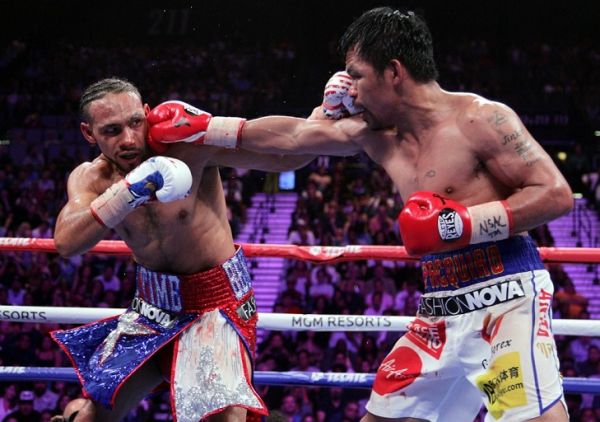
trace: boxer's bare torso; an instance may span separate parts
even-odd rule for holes
[[[183,274],[199,272],[223,263],[235,253],[218,165],[261,169],[267,171],[282,171],[292,169],[307,163],[313,157],[296,155],[289,157],[185,144],[173,144],[164,155],[180,159],[187,164],[191,171],[193,182],[189,195],[184,199],[166,203],[152,201],[132,210],[114,229],[130,248],[137,263],[156,271]],[[120,180],[147,157],[145,109],[138,97],[127,93],[109,94],[90,105],[90,110],[94,116],[93,124],[83,130],[90,130],[89,141],[100,146],[102,153],[92,162],[83,163],[74,170],[68,180],[68,202],[59,215],[55,233],[57,246],[63,255],[85,252],[105,236],[107,232],[94,218],[89,205],[109,187]]]
[[[525,231],[554,218],[562,212],[562,208],[551,206],[553,189],[566,183],[550,157],[528,132],[514,111],[502,104],[486,100],[474,94],[462,93],[450,93],[442,90],[435,83],[426,106],[417,112],[399,111],[394,129],[372,130],[368,128],[380,126],[369,113],[336,121],[318,120],[307,121],[274,116],[249,121],[244,128],[241,146],[250,150],[293,153],[321,153],[333,155],[352,155],[362,151],[385,169],[404,200],[417,191],[426,190],[451,198],[468,206],[499,200],[508,199],[517,223],[515,232]]]

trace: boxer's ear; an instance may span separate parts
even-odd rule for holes
[[[406,76],[406,70],[405,68],[399,60],[395,59],[394,59],[389,62],[388,68],[394,80],[393,82],[399,82],[403,81]]]
[[[87,122],[81,122],[80,125],[80,130],[84,138],[89,144],[94,145],[97,143],[93,135],[93,131],[91,125]]]

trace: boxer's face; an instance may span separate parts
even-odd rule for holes
[[[391,107],[389,106],[390,88],[386,82],[385,75],[379,74],[372,65],[361,58],[355,49],[350,49],[346,56],[346,70],[353,80],[354,86],[348,93],[355,99],[355,106],[364,108],[363,119],[367,124],[370,129],[381,129],[391,125],[389,117]]]
[[[86,140],[91,144],[96,144],[107,159],[114,163],[121,172],[127,173],[139,165],[146,157],[147,153],[146,138],[148,129],[146,117],[149,111],[148,104],[143,105],[140,99],[136,94],[129,92],[122,93],[110,93],[101,98],[90,103],[88,113],[91,118],[89,123],[81,122],[81,130]]]

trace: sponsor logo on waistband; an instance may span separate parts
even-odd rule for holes
[[[148,303],[158,308],[172,312],[180,312],[182,309],[182,303],[180,293],[180,280],[177,276],[155,272],[139,266],[137,272],[137,288],[138,296]]]
[[[250,291],[252,286],[251,279],[244,256],[241,251],[241,250],[221,266],[227,275],[233,291],[237,300],[241,300],[242,297]]]
[[[240,318],[246,321],[250,319],[257,311],[257,309],[254,296],[253,295],[243,303],[237,308],[237,313]]]
[[[134,297],[130,306],[131,309],[149,320],[153,321],[166,328],[169,328],[176,319],[168,313],[163,310],[152,305],[146,302],[142,299],[138,297]]]
[[[429,316],[446,316],[462,314],[485,308],[491,306],[525,296],[521,280],[508,280],[503,282],[475,290],[467,293],[444,297],[431,297],[425,296],[421,297],[419,309],[419,314]]]
[[[424,285],[426,289],[432,289],[436,290],[450,287],[459,288],[474,280],[491,276],[500,276],[505,270],[500,251],[497,245],[492,245],[485,247],[472,249],[468,251],[442,257],[438,259],[428,260],[421,261],[421,266]]]

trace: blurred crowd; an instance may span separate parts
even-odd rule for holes
[[[17,40],[1,47],[0,122],[0,237],[52,238],[55,219],[66,198],[65,181],[71,169],[99,153],[85,145],[78,133],[77,103],[82,89],[94,80],[113,75],[131,78],[151,105],[169,99],[182,99],[215,114],[251,117],[272,113],[308,114],[319,99],[321,88],[328,75],[314,75],[292,44],[283,42],[238,49],[217,41],[200,46],[85,47],[63,43],[50,52]],[[441,83],[448,88],[473,91],[506,102],[519,111],[520,107],[564,111],[569,117],[568,134],[574,142],[559,145],[568,155],[559,165],[573,187],[587,197],[591,207],[600,203],[600,186],[592,127],[598,127],[600,115],[598,68],[600,51],[589,46],[535,44],[498,48],[483,41],[441,42],[438,48]],[[402,245],[395,218],[403,203],[385,172],[361,155],[342,159],[321,157],[296,173],[298,199],[289,231],[289,244],[333,246],[351,244]],[[415,315],[421,294],[420,271],[415,264],[374,261],[355,261],[332,265],[314,265],[296,260],[287,264],[272,312],[367,315]],[[0,253],[0,305],[127,308],[135,290],[133,261],[128,257],[85,255],[64,259],[55,254],[27,252]],[[271,332],[258,347],[257,370],[274,371],[374,372],[397,338],[397,332],[364,333]],[[362,415],[369,390],[261,386],[258,390],[272,411],[271,419],[292,422],[357,422]],[[59,382],[1,383],[0,421],[46,421],[81,391],[77,384]],[[1,321],[0,326],[0,366],[69,366],[68,360],[47,335],[57,324],[26,324]],[[246,211],[267,178],[264,173],[223,168],[222,175],[232,229],[236,236],[248,221]],[[557,337],[563,376],[600,377],[600,339],[587,337]],[[549,266],[557,290],[553,307],[555,318],[588,319],[588,299],[578,293],[575,285],[560,265]],[[132,421],[170,421],[168,397],[160,394],[143,401],[128,419]],[[583,421],[600,420],[600,401],[592,395],[567,395],[571,414]],[[554,239],[547,225],[530,233],[540,246],[554,246]],[[550,151],[556,151],[555,144],[547,144]]]

